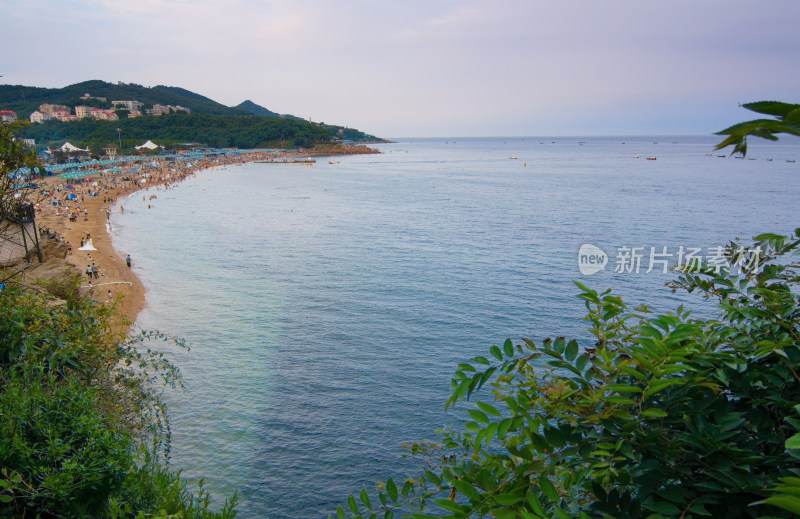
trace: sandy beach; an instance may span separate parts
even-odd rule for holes
[[[46,228],[67,244],[68,251],[66,261],[81,273],[81,292],[92,296],[104,305],[117,300],[122,314],[132,323],[145,304],[145,288],[126,263],[126,251],[116,251],[112,245],[110,233],[110,216],[112,211],[124,211],[124,206],[118,202],[132,193],[156,186],[166,186],[182,180],[200,170],[219,165],[246,162],[246,158],[220,160],[171,169],[148,170],[145,184],[139,181],[140,175],[127,181],[122,180],[123,175],[100,174],[88,177],[80,184],[71,184],[57,176],[44,178],[41,184],[53,192],[37,204],[37,220],[41,228]],[[97,276],[88,277],[86,270],[94,264],[97,268]],[[89,239],[96,250],[79,250]],[[76,200],[63,200],[64,196],[75,193]],[[135,253],[131,262],[135,265]]]
[[[80,183],[73,183],[56,175],[38,180],[39,188],[48,193],[35,204],[38,226],[55,234],[57,239],[67,244],[66,261],[81,273],[81,293],[90,295],[103,304],[117,303],[121,312],[131,324],[145,305],[145,287],[134,274],[136,259],[135,251],[116,251],[112,245],[110,233],[111,227],[110,216],[112,211],[124,212],[124,198],[133,193],[154,187],[168,188],[202,170],[218,166],[228,166],[266,159],[263,155],[256,154],[215,157],[215,158],[193,163],[180,163],[168,166],[149,166],[134,174],[102,173],[85,177]],[[342,149],[339,154],[376,153],[372,149],[352,146]],[[320,156],[306,151],[280,155],[281,158]],[[97,275],[87,276],[87,268],[93,265],[97,266]],[[81,246],[90,240],[95,250],[80,250]],[[130,255],[133,268],[127,267],[126,254]],[[331,150],[327,147],[323,155],[332,155]],[[74,201],[64,198],[74,193]]]

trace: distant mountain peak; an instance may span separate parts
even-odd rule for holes
[[[250,100],[245,100],[245,101],[236,106],[235,108],[241,109],[249,112],[257,116],[277,117],[281,117],[281,115],[277,113],[271,111],[266,108],[255,103]]]

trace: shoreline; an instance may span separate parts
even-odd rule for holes
[[[153,187],[169,189],[171,185],[178,184],[202,171],[222,166],[238,165],[265,159],[263,155],[244,154],[233,156],[224,156],[189,164],[185,162],[170,166],[148,167],[134,174],[105,173],[89,176],[81,183],[73,184],[57,175],[38,180],[40,190],[50,193],[35,204],[37,224],[55,234],[57,239],[67,245],[66,262],[79,272],[81,277],[80,294],[93,296],[100,304],[117,304],[120,312],[127,322],[123,326],[126,334],[134,324],[139,314],[146,307],[146,288],[135,273],[136,257],[132,255],[132,267],[126,266],[126,254],[115,249],[112,242],[110,217],[113,211],[124,213],[124,199]],[[381,152],[360,146],[343,148],[337,152],[329,148],[281,153],[280,158],[320,157]],[[80,250],[82,239],[89,241],[96,250]],[[85,270],[93,264],[97,266],[97,276],[89,277]],[[62,200],[67,194],[75,194],[75,200]],[[39,264],[32,269],[34,277]],[[77,215],[74,220],[69,220],[69,215]]]

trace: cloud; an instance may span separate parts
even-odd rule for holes
[[[248,98],[273,110],[366,129],[417,128],[420,134],[478,134],[481,127],[501,133],[504,126],[517,132],[550,126],[579,128],[614,118],[614,128],[647,129],[643,113],[665,109],[664,116],[650,115],[655,132],[659,120],[694,119],[697,106],[715,107],[770,96],[791,100],[800,86],[795,50],[800,47],[795,0],[776,0],[757,10],[744,0],[730,0],[725,3],[681,0],[658,3],[624,0],[601,4],[576,0],[550,1],[410,0],[403,2],[364,0],[225,0],[60,1],[12,2],[0,0],[6,22],[0,45],[22,51],[8,55],[1,71],[6,82],[58,87],[91,78],[180,86],[233,106]]]

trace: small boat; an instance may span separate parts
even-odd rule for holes
[[[789,163],[795,163],[795,159],[787,159],[786,161]]]
[[[340,161],[333,160],[329,160],[328,164],[338,164],[339,162]]]
[[[517,158],[516,156],[512,156],[511,155],[510,160],[516,160]]]
[[[657,158],[655,157],[647,157],[646,160],[657,160]]]
[[[632,158],[640,158],[640,156],[638,155],[633,155]]]

